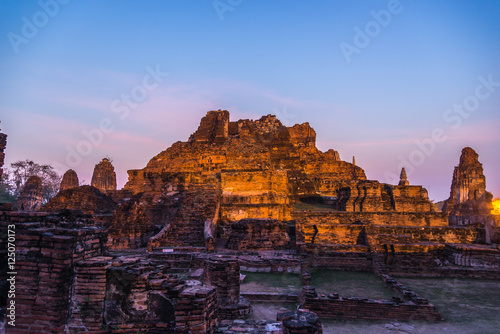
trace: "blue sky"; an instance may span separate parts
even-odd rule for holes
[[[38,162],[55,164],[62,172],[71,167],[76,170],[81,180],[90,181],[93,167],[105,155],[113,158],[120,187],[127,181],[127,169],[143,168],[150,158],[179,140],[185,141],[196,129],[201,118],[210,109],[228,109],[232,120],[276,114],[286,126],[308,121],[317,130],[317,148],[339,150],[342,159],[349,161],[354,156],[369,178],[392,183],[401,166],[406,165],[410,182],[428,188],[431,199],[440,200],[448,198],[453,169],[458,162],[461,149],[469,145],[478,152],[485,169],[488,190],[500,197],[500,130],[500,28],[500,1],[423,0],[377,1],[251,1],[247,0],[111,1],[24,1],[0,0],[0,116],[2,132],[9,134],[5,165],[28,157]],[[122,99],[124,95],[133,96],[128,105]]]

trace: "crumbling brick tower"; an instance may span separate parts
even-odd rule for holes
[[[70,169],[65,172],[65,173],[60,184],[60,191],[62,191],[68,189],[75,188],[79,186],[79,182],[77,174],[74,170]]]
[[[443,211],[450,215],[449,219],[451,225],[466,225],[484,221],[486,216],[490,213],[492,206],[492,194],[486,191],[486,179],[483,173],[483,168],[478,155],[471,147],[466,147],[462,150],[459,165],[454,168],[452,184],[451,183],[450,197],[445,203]]]
[[[19,211],[37,211],[41,208],[43,201],[43,188],[41,179],[37,176],[31,176],[26,182],[24,186],[18,199],[17,205]]]
[[[116,174],[114,170],[114,167],[111,162],[108,158],[103,158],[101,162],[100,162],[95,166],[91,182],[91,185],[103,192],[109,191],[113,191],[117,189],[116,180]]]

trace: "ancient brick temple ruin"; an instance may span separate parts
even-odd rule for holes
[[[60,191],[65,191],[63,190],[74,188],[79,186],[79,182],[77,174],[74,170],[70,169],[63,174],[63,177],[60,186]]]
[[[19,211],[36,211],[40,209],[42,205],[43,199],[43,188],[41,179],[37,176],[30,176],[23,187],[18,199],[17,206]]]
[[[101,162],[96,165],[92,176],[91,185],[96,188],[103,192],[112,191],[116,190],[117,187],[116,182],[116,174],[113,166],[111,162],[108,158],[103,158]]]
[[[410,184],[403,168],[399,184],[393,185],[367,179],[363,168],[342,160],[335,150],[322,152],[316,148],[316,131],[307,123],[286,127],[274,116],[268,115],[256,120],[230,120],[229,111],[209,111],[187,142],[177,142],[151,159],[144,169],[128,171],[129,180],[123,189],[117,190],[114,166],[106,158],[96,165],[91,186],[79,186],[75,171],[65,173],[60,193],[36,212],[0,211],[0,227],[4,230],[13,223],[16,228],[16,327],[9,328],[11,333],[198,333],[322,333],[321,321],[328,319],[379,319],[442,321],[442,316],[431,302],[396,280],[400,275],[500,279],[500,220],[490,213],[492,196],[487,192],[482,166],[472,148],[465,148],[454,171],[450,197],[442,212],[430,201],[425,187]],[[317,269],[374,272],[396,296],[388,300],[343,295],[342,290],[320,295],[311,283],[311,271]],[[292,294],[247,293],[240,290],[241,280],[248,271],[300,276],[303,286]],[[273,303],[277,301],[296,303],[301,310],[279,313],[274,321],[251,320],[253,303]],[[2,297],[3,312],[9,301]],[[0,251],[6,252],[5,237]],[[2,269],[2,283],[8,274]]]

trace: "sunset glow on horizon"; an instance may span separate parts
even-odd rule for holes
[[[492,203],[493,207],[493,209],[491,213],[495,215],[500,215],[500,199],[494,199]]]

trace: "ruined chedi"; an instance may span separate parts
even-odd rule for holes
[[[466,147],[462,150],[459,165],[454,168],[453,178],[450,193],[450,197],[446,202],[443,211],[450,213],[450,223],[454,223],[452,217],[460,215],[464,217],[471,215],[477,215],[490,214],[491,208],[492,194],[486,191],[486,181],[483,171],[482,165],[478,159],[478,155],[471,147]],[[465,221],[460,222],[456,221],[457,224],[462,225]],[[472,223],[474,219],[468,222]]]
[[[109,191],[113,191],[117,189],[116,180],[116,174],[113,166],[111,162],[108,158],[103,158],[101,162],[100,162],[95,166],[91,182],[91,185],[103,192]]]
[[[401,171],[400,177],[399,186],[408,186],[409,184],[409,182],[407,178],[407,174],[405,168],[403,167]]]
[[[42,204],[42,200],[43,190],[42,183],[41,179],[37,176],[31,176],[27,181],[22,190],[17,203],[19,211],[36,211],[41,208]]]
[[[79,186],[79,182],[77,174],[74,170],[70,169],[69,170],[64,173],[66,174],[64,174],[61,182],[59,191],[65,191],[63,190],[74,188]]]

